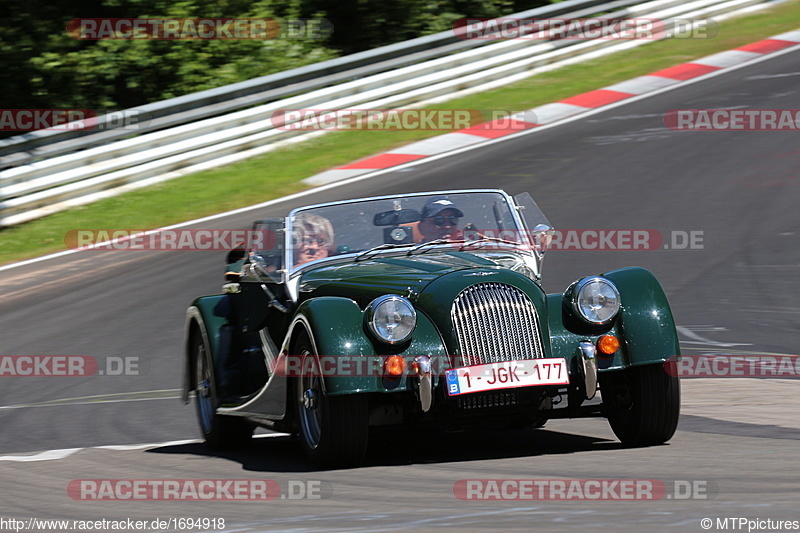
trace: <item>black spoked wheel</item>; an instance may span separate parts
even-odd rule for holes
[[[208,445],[213,449],[229,449],[243,447],[250,441],[253,431],[253,427],[243,419],[235,417],[216,414],[216,410],[220,403],[218,388],[216,387],[211,356],[203,339],[199,332],[195,331],[192,337],[192,348],[194,357],[196,373],[196,400],[198,421],[203,435]]]
[[[607,409],[606,414],[613,431],[623,444],[630,446],[645,446],[661,444],[668,441],[676,432],[680,410],[680,385],[675,362],[638,366],[627,370],[602,375],[601,392]]]
[[[330,396],[326,394],[318,362],[308,336],[304,334],[296,341],[293,352],[300,357],[302,373],[295,383],[295,395],[297,410],[297,419],[302,445],[307,456],[315,465],[325,468],[355,466],[362,461],[367,448],[368,434],[368,399],[362,394],[354,394],[342,396]]]

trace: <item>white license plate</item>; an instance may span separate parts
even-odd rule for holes
[[[565,358],[546,358],[509,361],[477,365],[446,370],[446,388],[449,396],[485,391],[510,388],[549,385],[569,385],[569,377]]]

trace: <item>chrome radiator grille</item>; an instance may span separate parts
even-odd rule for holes
[[[535,307],[526,294],[516,287],[499,283],[481,283],[469,287],[458,295],[451,309],[451,316],[457,335],[465,366],[503,361],[544,357],[538,317]]]

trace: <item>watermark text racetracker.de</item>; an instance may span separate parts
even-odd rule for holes
[[[152,230],[146,231],[139,229],[74,229],[66,232],[64,239],[66,246],[73,249],[119,250],[164,251],[228,251],[243,245],[246,249],[268,250],[273,249],[277,243],[277,234],[270,230],[216,229],[198,229]]]
[[[666,249],[671,250],[704,250],[704,230],[672,230],[664,231],[648,229],[559,229],[548,231],[544,238],[533,231],[522,232],[514,230],[478,229],[469,226],[463,230],[463,238],[468,241],[484,239],[489,240],[523,243],[542,242],[547,250],[579,251],[649,251]]]
[[[800,378],[800,356],[795,355],[729,354],[696,355],[692,354],[671,358],[664,364],[667,372],[683,378],[772,378],[793,379]]]
[[[0,355],[0,378],[17,377],[80,377],[103,376],[138,376],[144,373],[144,362],[137,356],[117,356],[97,357],[86,355]]]
[[[453,495],[459,500],[508,501],[533,500],[538,501],[644,501],[667,500],[705,500],[714,498],[718,493],[718,483],[708,480],[675,480],[667,481],[655,479],[463,479],[456,482],[453,487]]]
[[[141,128],[149,123],[149,115],[136,110],[107,111],[103,110],[75,109],[0,109],[0,131],[97,131],[121,128],[122,129],[133,130]]]
[[[615,250],[658,250],[662,249],[677,250],[704,250],[704,230],[672,230],[663,232],[658,230],[636,229],[579,229],[553,230],[552,238],[546,249],[551,250],[596,250],[600,251]]]
[[[326,19],[288,19],[282,20],[271,18],[144,18],[83,18],[70,20],[67,24],[66,31],[72,38],[82,40],[272,40],[276,39],[311,40],[319,40],[331,36],[334,26]]]
[[[451,131],[479,127],[483,130],[512,131],[522,131],[533,127],[537,120],[533,112],[516,113],[504,110],[450,109],[359,109],[355,108],[335,109],[287,109],[273,111],[270,119],[273,126],[281,130],[298,131],[344,131],[348,130],[391,131],[419,130],[430,131]]]
[[[668,111],[663,118],[663,122],[669,129],[679,131],[756,131],[760,132],[773,131],[800,131],[800,109],[678,109]]]
[[[509,40],[514,39],[543,40],[562,40],[566,39],[593,40],[656,40],[666,38],[710,38],[719,34],[719,24],[712,19],[682,19],[664,20],[653,18],[606,18],[600,17],[581,19],[553,18],[549,19],[513,18],[464,18],[456,20],[453,25],[453,31],[456,37],[465,40]]]
[[[220,501],[261,502],[275,500],[317,500],[329,498],[333,495],[333,484],[327,481],[313,480],[232,479],[218,479],[78,479],[70,481],[67,486],[67,493],[73,500],[90,501]]]
[[[226,251],[242,246],[250,250],[272,250],[278,243],[277,234],[272,230],[188,229],[141,230],[137,229],[73,229],[65,234],[64,241],[67,247],[74,249],[164,251]],[[706,246],[704,230],[602,229],[565,229],[548,231],[546,250],[583,251],[612,251],[701,250]],[[512,243],[527,244],[538,240],[537,232],[514,230],[480,229],[470,226],[463,229],[457,229],[453,234],[454,245],[461,245],[463,241],[485,240],[484,248]]]

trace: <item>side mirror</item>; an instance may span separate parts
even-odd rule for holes
[[[534,250],[539,257],[543,256],[551,243],[553,238],[554,230],[552,227],[546,224],[537,224],[532,231],[531,240]]]

